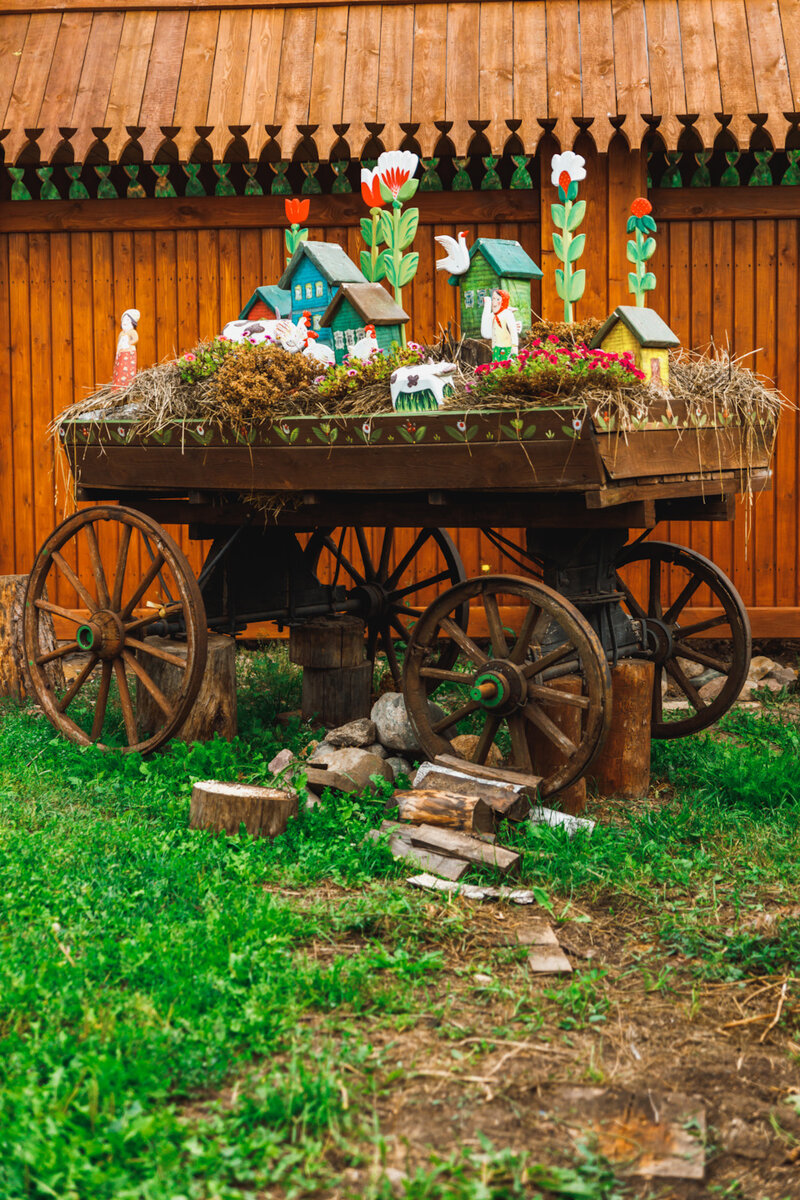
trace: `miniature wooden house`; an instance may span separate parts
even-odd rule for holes
[[[291,313],[291,296],[290,292],[274,285],[257,287],[239,315],[239,320],[276,320],[289,317]]]
[[[622,354],[626,352],[632,353],[635,364],[645,375],[647,382],[665,388],[669,387],[669,349],[680,346],[679,339],[659,315],[650,308],[623,305],[616,308],[592,338],[590,345],[611,353]]]
[[[531,328],[531,285],[533,280],[542,277],[542,272],[517,240],[478,238],[470,248],[470,265],[465,275],[449,277],[449,284],[460,287],[461,336],[479,337],[484,298],[497,287],[510,293],[510,307],[516,310],[516,317],[524,332]]]
[[[393,342],[401,343],[402,327],[410,318],[380,283],[361,283],[343,283],[332,299],[321,319],[320,327],[331,331],[333,347],[337,364],[341,363],[357,341],[365,336],[365,329],[368,324],[374,326],[376,339],[381,352],[390,349]]]
[[[332,330],[322,328],[322,318],[332,299],[343,283],[364,284],[368,281],[338,243],[307,241],[299,245],[279,282],[278,288],[290,291],[291,297],[291,316],[294,323],[298,322],[306,310],[311,316],[311,328],[319,333],[319,341],[332,346]]]

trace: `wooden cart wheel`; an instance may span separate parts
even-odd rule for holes
[[[484,764],[496,738],[505,736],[508,766],[527,774],[539,774],[530,752],[529,730],[534,727],[565,754],[564,765],[541,780],[541,795],[551,795],[576,780],[589,765],[603,742],[610,718],[610,674],[601,643],[585,619],[569,601],[541,582],[514,576],[487,576],[471,579],[448,590],[428,607],[413,631],[405,663],[404,688],[408,713],[423,749],[429,757],[451,752],[447,733],[468,732],[478,735],[472,760]],[[481,602],[490,634],[486,651],[462,630],[454,616],[473,599]],[[581,736],[576,742],[564,734],[546,711],[554,705],[575,706],[581,713]],[[581,677],[582,691],[577,695],[544,684],[568,675]],[[447,714],[442,719],[430,715],[426,685],[432,679],[442,685],[434,700]],[[451,643],[450,667],[442,669],[440,644]]]
[[[639,600],[623,579],[617,575],[618,588],[625,594],[625,604],[631,617],[643,623],[645,651],[655,664],[652,716],[652,736],[658,738],[677,738],[699,731],[716,722],[734,702],[747,678],[752,647],[749,619],[741,598],[731,582],[710,560],[690,549],[669,543],[647,542],[625,548],[616,566],[641,565],[646,571],[646,584]],[[684,659],[718,671],[725,681],[718,695],[706,701],[681,667],[678,659]],[[664,671],[675,682],[694,711],[688,716],[665,721],[662,703],[662,679]],[[703,584],[711,590],[713,615],[695,621],[686,606]],[[710,655],[697,648],[689,639],[704,632],[729,642],[729,650],[719,655]],[[668,590],[671,586],[674,597],[670,602]]]
[[[445,530],[433,527],[419,530],[408,549],[398,556],[395,546],[395,528],[384,529],[378,561],[373,560],[365,527],[335,531],[319,530],[312,535],[306,550],[311,567],[325,583],[336,579],[348,588],[348,597],[357,597],[361,602],[361,614],[367,626],[367,659],[374,660],[378,646],[384,651],[397,688],[402,684],[402,668],[395,643],[408,644],[412,628],[442,584],[454,584],[467,579],[463,563],[453,540]],[[454,617],[460,628],[466,631],[470,608],[465,602]],[[351,561],[345,549],[350,531],[354,536],[354,553]],[[452,664],[446,656],[453,648],[447,647],[440,664],[444,669]],[[429,691],[439,685],[432,680]]]
[[[37,701],[56,728],[74,743],[146,753],[163,744],[181,727],[199,690],[205,668],[207,637],[205,612],[199,589],[187,560],[172,538],[152,519],[130,508],[99,506],[76,513],[57,527],[41,548],[29,577],[25,605],[25,652]],[[129,674],[151,694],[163,717],[154,735],[142,740],[139,736]],[[183,670],[179,691],[168,699],[147,672],[147,656],[171,662]],[[74,626],[74,639],[47,653],[42,646],[41,625],[44,613]],[[159,631],[179,631],[184,639],[185,657],[144,643],[145,628],[160,625]],[[66,687],[55,687],[46,665],[58,658],[68,667],[71,680]],[[117,536],[114,551],[103,555],[99,533],[103,527]],[[59,584],[69,593],[66,605],[52,602]],[[73,567],[77,554],[86,566],[83,582]]]

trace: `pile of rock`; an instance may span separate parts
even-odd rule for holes
[[[791,667],[783,666],[766,656],[760,655],[751,659],[747,678],[738,696],[740,702],[750,701],[756,689],[765,689],[775,694],[785,688],[793,689],[797,685],[798,671]],[[727,676],[716,670],[684,658],[679,657],[677,661],[686,678],[690,680],[706,703],[711,703],[721,692],[727,681]],[[678,699],[685,704],[683,692],[665,673],[662,677],[662,691],[664,695]]]

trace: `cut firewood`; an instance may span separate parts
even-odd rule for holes
[[[236,834],[242,824],[251,835],[273,838],[285,832],[290,817],[296,815],[298,810],[298,797],[292,790],[260,787],[244,784],[207,780],[196,783],[193,788],[190,807],[190,828],[207,829]]]
[[[418,824],[424,823],[472,832],[493,832],[496,817],[494,811],[482,799],[447,791],[415,789],[408,791],[395,791],[391,803],[397,805],[400,819]]]
[[[440,876],[444,879],[458,881],[468,869],[469,864],[465,861],[428,852],[427,850],[413,846],[410,840],[398,834],[391,834],[388,843],[389,850],[395,859],[408,861],[409,867]],[[370,830],[366,836],[372,840],[377,840],[382,834],[377,830]]]
[[[450,829],[424,824],[420,826],[412,826],[410,830],[410,839],[412,844],[436,853],[463,859],[473,863],[492,866],[504,874],[517,870],[520,858],[519,854],[496,844],[489,844],[468,834]]]
[[[436,766],[453,769],[475,777],[491,781],[508,783],[523,787],[533,799],[536,795],[542,778],[538,776],[525,774],[503,768],[491,767],[466,760],[453,755],[443,754],[435,757],[433,761]]]
[[[410,841],[411,839],[411,831],[419,827],[409,824],[405,824],[395,821],[383,820],[380,827],[381,832],[392,832],[404,837]],[[496,834],[492,833],[472,832],[469,836],[484,843],[493,844],[496,842]],[[390,799],[389,804],[390,808],[394,806],[394,801]]]
[[[420,765],[413,782],[415,787],[442,789],[467,795],[478,795],[500,816],[515,821],[521,821],[530,813],[531,805],[528,787],[523,783],[512,783],[502,780],[484,779],[469,773],[468,767],[472,764],[465,763],[465,770],[428,763]]]

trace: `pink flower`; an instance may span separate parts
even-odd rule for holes
[[[557,336],[553,334],[550,334],[547,339],[550,343],[557,344],[559,340]]]
[[[318,385],[324,381],[324,375],[317,375],[313,380],[314,384]]]
[[[192,362],[196,361],[196,356],[192,353],[187,353],[184,357],[184,361],[188,362]]]
[[[348,369],[346,373],[348,377],[353,377],[357,376],[358,372],[354,369],[350,368],[352,369]]]

